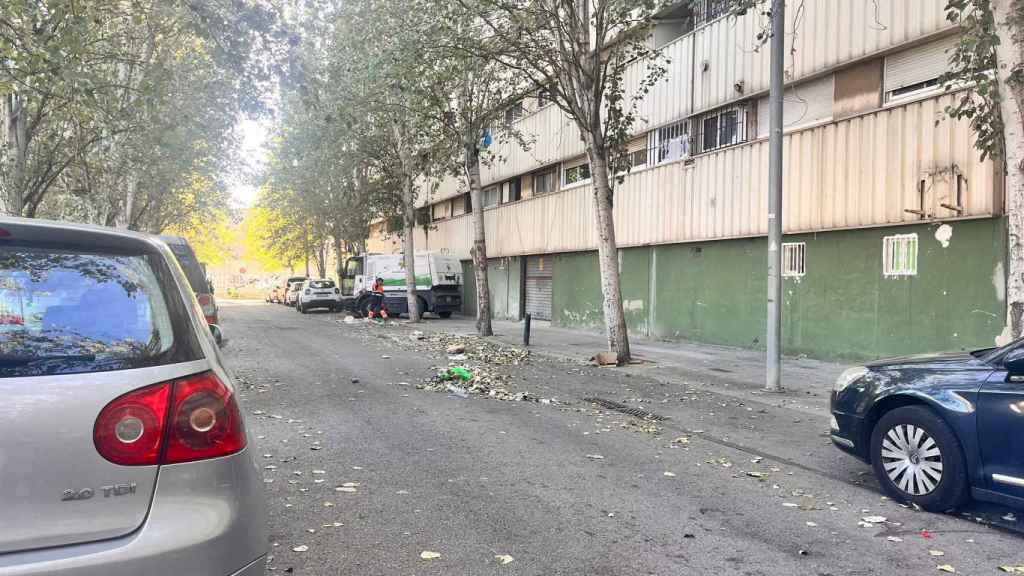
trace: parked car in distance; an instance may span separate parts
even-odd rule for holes
[[[288,289],[285,295],[285,304],[289,306],[296,307],[298,302],[298,294],[304,289],[305,281],[289,282]]]
[[[871,464],[883,489],[892,497],[934,511],[952,510],[971,498],[1024,508],[1024,338],[1003,347],[964,353],[916,356],[882,361],[847,370],[836,382],[831,399],[831,437],[836,446]]]
[[[308,277],[302,276],[295,276],[287,279],[282,291],[282,303],[291,306],[295,306],[295,301],[289,299],[289,296],[292,292],[295,284],[306,281]]]
[[[331,311],[336,311],[340,306],[340,291],[333,280],[327,279],[315,279],[304,282],[303,289],[297,294],[297,308],[300,313],[305,313],[310,310],[318,308],[325,308]]]
[[[274,285],[267,294],[264,300],[268,303],[276,303],[280,302],[280,288]]]
[[[163,235],[159,238],[168,245],[185,274],[207,321],[210,324],[219,324],[219,309],[213,293],[214,291],[212,284],[208,279],[202,266],[195,255],[194,251],[185,238],[174,236]]]
[[[0,493],[0,574],[80,576],[182,575],[253,576],[264,574],[267,539],[263,486],[231,380],[187,278],[168,245],[152,236],[98,227],[15,218],[0,218],[0,383],[4,401],[0,413],[0,485],[9,488]]]

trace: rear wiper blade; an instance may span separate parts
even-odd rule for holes
[[[0,366],[7,367],[24,366],[35,362],[46,361],[95,361],[97,355],[93,354],[81,354],[77,355],[0,355]]]

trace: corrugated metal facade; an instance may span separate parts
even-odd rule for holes
[[[980,161],[968,123],[942,119],[942,111],[956,96],[944,95],[786,134],[784,228],[787,233],[916,222],[925,219],[995,215],[1000,211],[996,169],[991,161]],[[762,140],[694,157],[692,163],[676,162],[631,173],[617,190],[615,210],[617,240],[622,247],[757,235],[766,234],[768,143]],[[493,257],[588,250],[596,247],[590,186],[579,187],[486,210],[488,256]],[[469,215],[436,223],[425,238],[421,230],[416,246],[445,251],[466,259],[471,243]]]
[[[755,39],[763,20],[756,9],[743,16],[718,20],[663,46],[668,77],[651,90],[640,106],[638,115],[646,121],[636,127],[638,133],[682,119],[693,114],[765,91],[768,87],[769,61],[767,49],[759,49]],[[808,0],[800,3],[802,10],[788,9],[789,30],[794,30],[794,19],[801,20],[789,42],[793,49],[787,68],[788,80],[795,81],[819,74],[838,65],[881,53],[901,45],[929,38],[953,30],[944,15],[945,0],[880,0],[876,2],[844,0]],[[561,160],[582,155],[585,151],[574,123],[556,106],[547,106],[517,121],[516,126],[533,144],[526,150],[497,136],[494,152],[506,160],[484,168],[482,176],[485,185],[525,173]],[[428,197],[434,201],[454,196],[465,189],[460,179],[450,178]],[[635,88],[643,76],[646,63],[637,64],[627,73],[626,86]]]

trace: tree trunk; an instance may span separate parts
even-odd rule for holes
[[[996,342],[1006,343],[1021,336],[1024,329],[1021,322],[1024,315],[1024,87],[1019,78],[1012,76],[1024,63],[1024,46],[1015,35],[1021,33],[1019,19],[1013,19],[1012,15],[1020,0],[992,0],[991,7],[996,24],[1000,42],[996,49],[998,82],[1001,95],[1001,115],[1004,123],[1005,175],[1005,195],[1008,235],[1006,307],[1007,311],[1006,327]]]
[[[621,296],[619,261],[614,225],[611,180],[608,170],[607,153],[603,146],[595,143],[590,146],[589,154],[593,184],[594,202],[598,239],[598,249],[603,300],[603,308],[609,351],[615,354],[617,361],[620,365],[631,361],[631,355]]]
[[[339,289],[342,283],[344,270],[344,261],[342,255],[343,254],[342,241],[339,233],[335,233],[332,237],[335,256],[336,261],[335,266],[336,276]]]
[[[421,321],[421,315],[416,287],[415,255],[414,236],[416,224],[415,219],[415,204],[414,185],[412,173],[412,162],[404,142],[405,138],[398,123],[392,125],[395,145],[398,147],[400,159],[402,176],[402,203],[404,226],[403,251],[403,259],[405,271],[408,313],[410,322],[417,323]]]
[[[13,94],[4,95],[4,135],[10,158],[6,159],[10,165],[9,178],[3,184],[3,193],[0,197],[0,214],[17,216],[22,215],[24,199],[24,183],[27,167],[28,146],[27,135],[28,114],[23,97]]]
[[[308,223],[304,228],[303,241],[304,255],[305,273],[305,277],[309,279],[310,273],[310,251],[309,234]]]
[[[476,327],[480,336],[493,336],[488,274],[487,269],[487,258],[484,211],[482,201],[480,154],[475,141],[465,143],[464,164],[470,191],[473,231],[473,244],[471,252],[473,263],[476,292]]]
[[[129,176],[124,202],[118,214],[115,219],[115,227],[123,229],[128,229],[132,220],[132,215],[135,208],[136,184],[135,179]]]
[[[417,286],[415,266],[415,258],[414,235],[416,226],[412,179],[407,176],[403,184],[404,235],[403,244],[403,256],[406,281],[408,313],[411,322],[416,323],[421,322],[421,312],[419,308],[419,301],[416,288]]]
[[[317,250],[315,255],[316,259],[315,263],[317,267],[319,278],[326,278],[326,263],[325,244],[323,240],[320,240],[317,245]]]

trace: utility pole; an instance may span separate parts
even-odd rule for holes
[[[775,392],[782,390],[781,375],[781,335],[782,290],[781,271],[782,258],[783,128],[785,16],[785,0],[772,0],[771,12],[770,69],[770,92],[769,99],[770,119],[769,164],[767,305],[767,357],[766,390]]]

